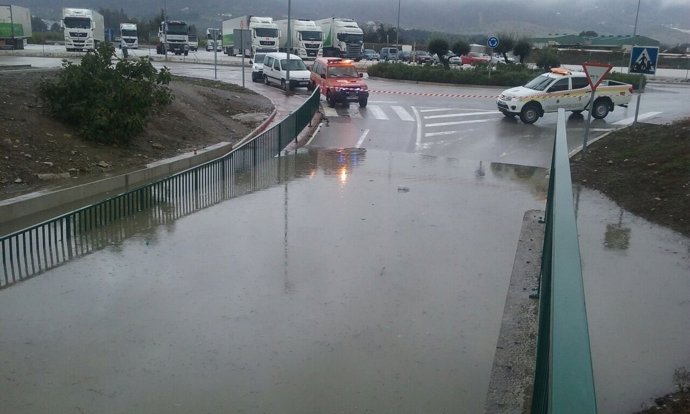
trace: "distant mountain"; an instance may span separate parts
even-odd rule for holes
[[[634,0],[466,0],[418,0],[414,2],[407,0],[359,0],[337,1],[291,0],[291,16],[299,18],[350,17],[360,22],[375,21],[394,26],[398,25],[398,5],[400,5],[400,27],[468,35],[475,34],[510,33],[531,36],[541,36],[551,33],[576,34],[586,30],[593,30],[600,34],[633,34],[637,5]],[[287,18],[287,0],[194,0],[66,0],[12,0],[8,3],[30,8],[34,15],[49,19],[58,18],[63,7],[107,8],[113,10],[122,10],[131,17],[149,19],[166,7],[168,15],[174,18],[186,19],[200,27],[215,26],[223,19],[222,15],[261,15],[279,18]],[[637,34],[648,36],[670,45],[690,42],[690,36],[671,27],[690,29],[690,0],[646,0],[640,2]]]

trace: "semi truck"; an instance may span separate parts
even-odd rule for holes
[[[279,47],[281,52],[288,52],[298,56],[304,60],[312,60],[322,56],[323,38],[323,30],[313,20],[301,19],[291,19],[289,31],[288,28],[288,20],[280,20],[275,22],[280,30]]]
[[[63,21],[65,45],[67,51],[93,51],[98,47],[100,43],[105,41],[104,18],[100,13],[90,9],[68,8],[63,8]]]
[[[0,49],[24,49],[25,41],[32,35],[32,31],[30,10],[23,7],[12,5],[0,5]]]
[[[206,28],[206,51],[214,51],[214,45],[217,52],[222,52],[222,34],[219,28]]]
[[[318,26],[322,26],[324,38],[323,47],[323,57],[338,57],[352,59],[358,61],[362,58],[363,48],[363,31],[354,20],[346,18],[328,18],[315,21]]]
[[[189,46],[189,26],[185,21],[177,20],[165,20],[160,23],[158,35],[158,43],[156,46],[156,50],[157,54],[167,55],[168,52],[172,52],[176,55],[188,55],[190,47]]]
[[[277,52],[279,48],[279,29],[271,17],[245,16],[235,18],[227,20],[222,22],[222,42],[225,54],[230,55],[234,55],[242,52],[242,48],[239,44],[240,39],[235,38],[236,30],[249,30],[249,34],[251,43],[249,49],[244,51],[245,55],[250,57],[259,52],[264,53],[273,52]]]
[[[137,25],[132,23],[120,23],[120,35],[121,41],[120,46],[126,45],[127,48],[132,49],[138,49],[138,38]]]

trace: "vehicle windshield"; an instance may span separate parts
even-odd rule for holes
[[[127,30],[123,29],[121,33],[122,36],[126,36],[135,37],[137,36],[137,31],[135,30]]]
[[[219,30],[217,29],[207,29],[207,35],[206,35],[208,40],[214,40],[217,35],[218,39],[221,39],[221,35]]]
[[[197,41],[197,36],[192,34],[190,34],[189,37],[189,41]]]
[[[351,77],[357,77],[359,76],[354,66],[333,66],[328,68],[328,77],[340,77],[344,78]]]
[[[256,37],[278,37],[278,29],[272,28],[254,28]]]
[[[429,56],[429,53],[424,51],[420,51],[415,53],[419,56]]]
[[[281,62],[281,67],[285,70],[289,69],[290,70],[307,70],[306,66],[302,60],[290,59],[291,60],[286,59],[282,59]]]
[[[168,34],[179,35],[187,35],[188,33],[188,28],[187,24],[173,23],[168,23],[168,27],[167,32]]]
[[[322,39],[322,34],[324,34],[320,31],[302,31],[300,33],[302,40],[307,41],[321,41]]]
[[[363,43],[363,36],[364,35],[360,34],[340,33],[337,35],[337,39],[344,42],[349,43]]]
[[[546,75],[541,75],[528,82],[524,87],[531,89],[539,91],[543,91],[550,85],[554,78],[551,78]]]
[[[259,63],[263,64],[265,56],[265,54],[257,53],[254,57],[254,61],[255,63]]]
[[[65,17],[64,20],[64,25],[66,28],[79,29],[87,29],[91,28],[91,21],[89,18],[77,17]]]

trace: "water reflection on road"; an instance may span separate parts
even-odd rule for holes
[[[585,188],[576,188],[578,223],[597,397],[600,413],[627,414],[639,410],[643,402],[653,406],[652,399],[675,390],[673,375],[675,368],[690,367],[690,276],[690,240],[676,233],[652,224],[621,209],[614,203],[599,193]]]
[[[3,369],[1,405],[11,413],[86,411],[103,413],[118,412],[394,412],[398,413],[482,411],[522,216],[526,210],[543,208],[545,172],[455,159],[373,151],[312,149],[275,159],[269,166],[271,173],[260,172],[262,185],[236,197],[164,222],[143,218],[130,237],[87,254],[34,278],[0,291],[0,364]]]

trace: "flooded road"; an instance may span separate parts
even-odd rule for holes
[[[271,184],[161,225],[140,218],[138,232],[0,292],[0,322],[2,406],[12,413],[63,412],[285,412],[397,412],[482,412],[523,212],[544,206],[546,173],[544,169],[377,151],[313,150],[279,160],[295,164],[284,168],[268,167],[276,173]]]
[[[577,217],[595,381],[599,413],[628,414],[640,410],[643,404],[654,405],[653,399],[677,389],[673,379],[674,370],[681,367],[690,368],[690,257],[690,240],[672,231],[652,224],[621,209],[614,203],[596,191],[576,188]]]

